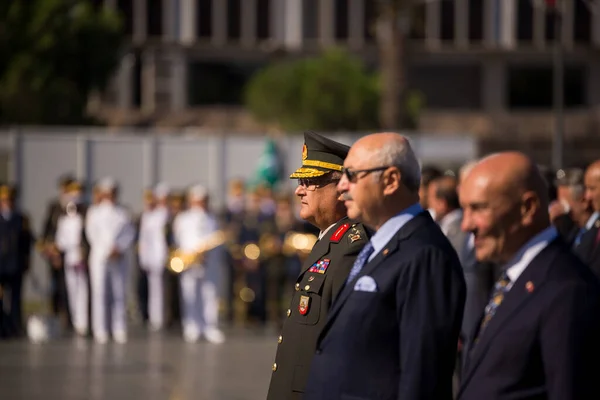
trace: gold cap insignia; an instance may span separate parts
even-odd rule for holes
[[[306,144],[303,145],[302,154],[302,159],[303,161],[307,159],[308,154],[307,153],[307,148]]]

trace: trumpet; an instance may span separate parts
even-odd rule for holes
[[[226,234],[222,231],[218,230],[209,236],[193,251],[185,251],[178,249],[172,251],[169,258],[168,269],[177,274],[181,273],[195,266],[200,264],[199,260],[205,253],[222,245],[226,242]]]

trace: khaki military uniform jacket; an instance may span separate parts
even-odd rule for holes
[[[327,319],[327,315],[335,298],[343,286],[357,255],[370,238],[362,224],[354,223],[347,218],[343,218],[330,229],[322,239],[317,242],[303,264],[301,272],[296,282],[294,295],[287,313],[281,334],[278,339],[279,342],[267,399],[274,400],[301,399],[308,376],[308,372],[315,349],[317,338]]]

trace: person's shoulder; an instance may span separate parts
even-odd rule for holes
[[[332,243],[336,243],[347,253],[359,252],[371,238],[371,232],[363,224],[357,221],[353,221],[347,218],[344,218],[333,227],[331,233],[329,233],[329,239]]]

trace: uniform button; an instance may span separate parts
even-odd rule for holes
[[[275,372],[277,369],[277,365],[275,362],[272,367],[272,371]]]
[[[299,291],[300,289],[300,284],[298,283],[296,283],[295,288],[296,291]]]
[[[306,285],[304,288],[305,291],[308,291],[310,289],[310,285]]]
[[[281,344],[283,340],[283,337],[280,335],[278,339],[278,343]]]
[[[291,309],[288,309],[286,313],[288,318],[289,316],[290,318],[291,313]]]

